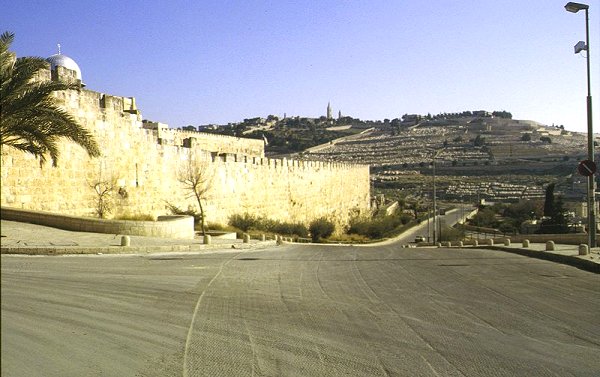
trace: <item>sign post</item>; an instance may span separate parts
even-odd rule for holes
[[[594,161],[588,160],[584,160],[579,163],[579,164],[577,169],[580,175],[589,177],[595,174],[597,170],[597,167]]]
[[[591,158],[580,162],[577,168],[579,174],[588,178],[588,222],[589,246],[590,250],[594,247],[596,247],[596,232],[595,209],[595,181],[594,175],[597,171],[597,167],[595,163]]]

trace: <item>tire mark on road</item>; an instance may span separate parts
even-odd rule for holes
[[[325,290],[320,279],[319,273],[321,265],[321,263],[323,259],[324,252],[321,252],[318,261],[316,271],[315,270],[316,278],[317,282],[322,294],[329,299],[333,301],[334,301],[330,296]]]
[[[183,377],[188,377],[188,358],[191,339],[192,337],[193,329],[198,311],[207,290],[209,290],[211,286],[217,278],[221,275],[223,270],[225,266],[242,254],[242,252],[236,254],[230,258],[224,261],[220,266],[218,271],[209,282],[206,287],[202,292],[197,300],[191,320],[187,335],[184,349],[183,366],[182,371]]]
[[[353,269],[353,276],[358,285],[360,290],[371,303],[376,305],[378,304],[382,304],[383,302],[379,296],[375,292],[367,282],[366,282],[362,273],[358,267],[356,261],[357,254],[355,250],[354,257],[352,265]]]
[[[562,323],[561,319],[548,313],[543,311],[524,301],[508,295],[489,285],[489,283],[483,279],[475,277],[469,277],[470,281],[477,283],[482,288],[492,292],[494,294],[516,304],[521,307],[540,316],[551,320],[556,323]],[[572,328],[568,328],[565,330],[569,331],[570,335],[584,341],[588,342],[597,346],[600,345],[597,341],[590,337],[589,338],[584,335],[576,335]],[[456,270],[452,271],[466,281],[468,277]],[[488,324],[490,323],[477,316],[476,317]],[[502,333],[502,331],[490,324],[494,328]],[[435,290],[432,286],[431,288]]]
[[[386,307],[398,317],[424,344],[428,349],[434,352],[444,360],[449,365],[453,366],[454,368],[460,375],[465,376],[459,368],[455,365],[433,346],[430,341],[429,341],[416,331],[416,330],[409,322],[404,319],[406,318],[390,305],[379,297],[377,294],[364,278],[360,270],[357,265],[355,256],[353,261],[353,265],[361,278],[362,281],[372,293],[372,296],[374,296],[380,304]],[[387,370],[379,355],[375,355],[386,375],[387,374]],[[425,360],[428,366],[433,369],[433,367],[429,361]],[[405,268],[401,266],[409,275],[410,274]],[[372,303],[372,297],[367,296]],[[434,373],[438,374],[434,369]],[[365,291],[361,288],[364,294]]]
[[[357,252],[355,251],[352,265],[353,267],[353,276],[361,291],[373,305],[387,308],[393,312],[389,305],[385,303],[366,281],[356,262],[357,262]],[[372,352],[372,354],[376,359],[381,371],[383,372],[384,376],[389,377],[392,375],[388,369],[384,361],[381,357],[379,352]],[[380,315],[367,306],[364,307],[377,319]],[[374,323],[381,332],[383,330],[377,321],[374,321]]]
[[[259,362],[259,357],[257,353],[256,344],[252,336],[250,329],[246,320],[243,321],[245,330],[247,334],[250,346],[252,353],[252,365],[251,376],[253,377],[257,375],[257,373],[256,369],[258,369],[258,375],[263,375],[260,371]]]

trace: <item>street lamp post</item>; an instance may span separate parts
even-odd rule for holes
[[[435,163],[435,159],[437,155],[437,153],[435,153],[432,160],[433,166],[433,225],[433,244],[435,245],[437,241],[436,234],[436,219],[437,215],[436,196],[436,182]]]
[[[589,18],[588,13],[589,5],[580,3],[570,2],[565,5],[565,9],[570,12],[575,13],[581,10],[585,10],[586,34],[586,41],[584,46],[580,41],[575,47],[575,54],[583,50],[587,50],[587,115],[588,137],[588,160],[594,161],[594,141],[592,119],[592,103],[591,90],[590,67],[590,55],[589,32]],[[588,196],[587,200],[588,204],[588,242],[590,248],[596,247],[595,193],[595,179],[593,173],[588,179]]]
[[[437,226],[439,222],[435,219],[437,219],[437,206],[436,183],[436,173],[435,169],[436,163],[435,163],[437,155],[443,150],[441,149],[437,150],[433,149],[434,153],[432,159],[432,164],[433,186],[433,225],[432,223],[433,229],[433,242],[435,245],[438,240],[439,235],[437,233]],[[441,234],[441,227],[440,232]],[[431,148],[426,148],[429,149]]]

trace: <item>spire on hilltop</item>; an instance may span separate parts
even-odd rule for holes
[[[332,109],[329,101],[328,103],[327,110],[327,119],[333,119],[332,114]]]

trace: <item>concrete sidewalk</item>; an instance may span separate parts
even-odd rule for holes
[[[570,265],[592,272],[600,273],[600,247],[593,248],[588,255],[579,255],[579,245],[555,244],[554,251],[546,251],[546,243],[530,243],[529,247],[525,247],[520,243],[512,243],[508,246],[498,244],[491,246],[487,245],[471,246],[464,246],[464,248],[470,248],[487,249],[504,251],[526,256],[547,260]]]
[[[4,220],[0,220],[0,253],[5,254],[23,254],[48,255],[71,254],[120,254],[183,251],[202,251],[236,249],[246,249],[266,247],[275,245],[275,241],[268,241],[262,242],[254,240],[244,244],[242,240],[222,239],[212,237],[212,245],[204,245],[202,237],[194,239],[176,239],[136,236],[130,236],[130,246],[121,246],[121,235],[69,231],[38,225]]]

